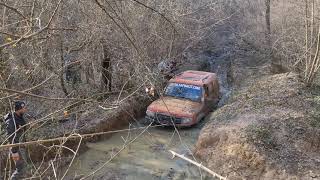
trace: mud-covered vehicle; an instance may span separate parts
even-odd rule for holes
[[[197,123],[203,118],[211,111],[215,108],[219,100],[219,85],[218,80],[216,74],[207,72],[199,71],[185,71],[175,76],[174,78],[170,79],[168,84],[165,89],[163,96],[158,99],[148,106],[146,113],[146,121],[149,122],[155,122],[155,123],[167,126],[172,126],[173,124],[177,126],[189,126],[193,125]]]

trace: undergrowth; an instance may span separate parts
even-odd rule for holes
[[[246,129],[246,131],[247,139],[255,144],[259,146],[263,146],[267,148],[271,148],[272,149],[276,147],[276,144],[274,139],[272,135],[271,127],[265,126],[253,125],[249,125]]]

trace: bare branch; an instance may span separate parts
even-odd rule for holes
[[[23,15],[22,12],[21,13],[18,9],[8,5],[6,3],[2,2],[0,2],[0,5],[5,7],[13,11],[24,19],[27,19],[25,20],[29,21],[28,18]]]
[[[59,0],[58,4],[57,5],[48,22],[46,26],[39,30],[33,33],[29,34],[30,30],[24,35],[19,38],[20,39],[14,40],[12,41],[1,45],[0,48],[0,49],[11,45],[14,44],[16,44],[26,40],[41,33],[45,30],[48,29],[51,24],[52,21],[57,12],[58,9],[62,1],[63,0]]]

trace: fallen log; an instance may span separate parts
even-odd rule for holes
[[[174,158],[176,156],[186,161],[187,161],[192,164],[195,165],[200,168],[204,170],[213,176],[219,178],[221,180],[227,180],[227,178],[220,175],[214,172],[208,168],[199,163],[196,162],[188,158],[183,155],[181,155],[171,150],[169,150],[170,154],[171,152],[173,156],[172,158]]]

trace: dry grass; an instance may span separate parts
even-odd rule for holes
[[[320,147],[318,142],[320,141],[318,129],[316,125],[318,121],[310,112],[316,112],[320,105],[315,105],[313,100],[315,96],[305,86],[300,80],[298,75],[291,73],[280,74],[265,76],[242,89],[241,91],[235,92],[228,104],[215,112],[210,117],[212,122],[203,129],[198,141],[196,150],[196,154],[206,161],[211,169],[217,169],[220,174],[229,176],[230,179],[246,178],[253,179],[259,178],[266,179],[271,177],[275,179],[320,177],[319,154]]]

